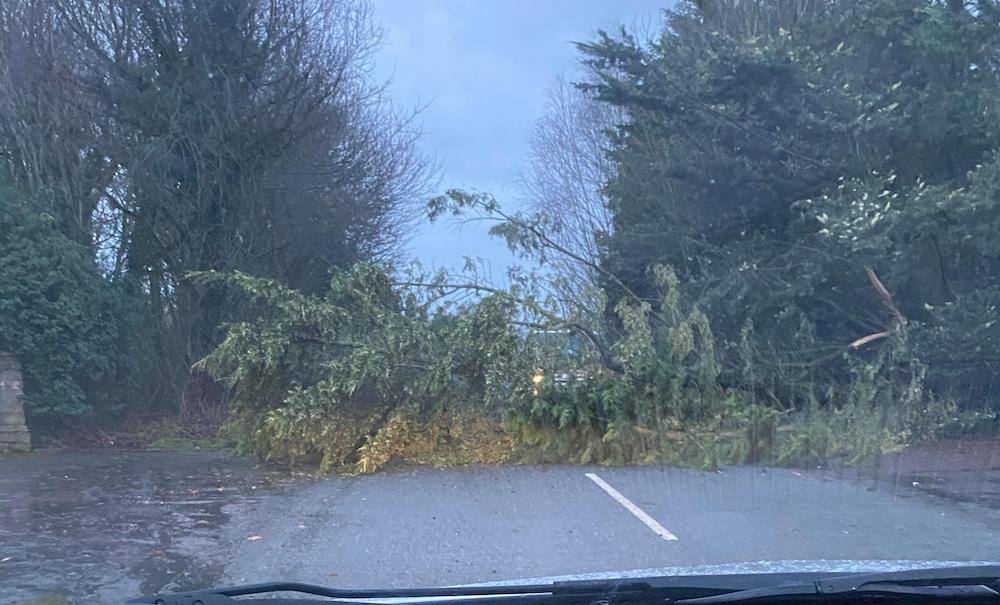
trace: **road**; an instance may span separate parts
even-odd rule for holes
[[[112,601],[141,592],[189,588],[207,584],[289,579],[349,587],[457,584],[559,575],[760,561],[815,560],[996,560],[1000,551],[1000,510],[991,506],[1000,487],[1000,444],[975,459],[938,469],[949,458],[943,453],[916,464],[888,459],[876,469],[800,470],[744,467],[708,472],[658,467],[601,468],[576,466],[424,468],[396,469],[365,477],[308,477],[266,472],[246,462],[206,453],[150,452],[47,453],[0,461],[0,584],[0,603],[20,602],[47,593],[67,594],[73,602]]]
[[[236,582],[275,578],[338,583],[345,586],[455,584],[508,578],[762,560],[865,559],[995,559],[1000,551],[1000,517],[974,513],[919,498],[870,489],[871,483],[816,477],[790,470],[740,468],[714,473],[658,468],[468,468],[449,470],[419,469],[386,473],[380,476],[318,482],[287,502],[278,520],[269,504],[249,511],[236,525],[244,536],[227,571]],[[666,541],[586,476],[594,472],[678,539]]]

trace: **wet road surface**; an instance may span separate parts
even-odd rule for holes
[[[349,587],[453,584],[566,574],[768,560],[996,560],[1000,551],[1000,442],[983,443],[883,459],[878,465],[834,471],[734,468],[715,473],[656,467],[484,467],[395,469],[372,476],[310,478],[263,471],[250,462],[211,453],[97,451],[40,453],[0,460],[0,604],[15,603],[48,594],[64,594],[73,602],[118,602],[135,594],[283,578]]]
[[[130,595],[159,591],[163,586],[186,587],[215,583],[221,576],[225,561],[215,556],[214,549],[230,542],[224,530],[236,507],[266,490],[274,497],[281,493],[281,486],[247,462],[212,453],[156,452],[132,452],[96,450],[81,452],[38,452],[0,460],[0,603],[15,603],[45,595],[65,595],[75,602],[117,603]]]

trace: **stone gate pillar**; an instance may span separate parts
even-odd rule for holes
[[[21,399],[22,389],[22,376],[20,367],[16,359],[12,354],[0,352],[0,452],[9,451],[28,451],[30,447],[30,435],[26,425],[23,404]]]

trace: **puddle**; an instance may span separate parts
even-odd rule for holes
[[[252,462],[213,452],[148,451],[144,452],[96,450],[77,452],[40,452],[0,460],[0,585],[4,586],[0,604],[16,603],[53,595],[64,595],[72,603],[112,603],[163,590],[185,590],[215,584],[220,580],[231,540],[224,528],[241,507],[281,491],[288,478],[263,472]]]

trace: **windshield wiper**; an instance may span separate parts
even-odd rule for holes
[[[515,600],[520,605],[592,605],[595,601],[612,596],[647,594],[651,587],[645,580],[617,580],[594,582],[558,582],[534,585],[481,586],[405,589],[366,589],[352,590],[332,588],[304,583],[278,582],[209,589],[183,593],[159,594],[150,599],[131,600],[130,605],[280,605],[286,603],[301,605],[323,604],[354,605],[397,603],[428,605],[452,605],[457,601],[474,601],[476,605],[495,605],[510,603]],[[292,592],[325,598],[320,600],[306,598],[284,599],[265,598],[236,600],[232,598],[254,595],[271,595]]]
[[[889,598],[907,598],[911,601],[933,601],[937,600],[994,603],[1000,602],[1000,567],[993,566],[983,567],[970,566],[940,569],[930,569],[868,574],[856,574],[830,578],[822,578],[811,582],[793,583],[734,591],[721,594],[672,601],[674,605],[716,605],[762,601],[848,601],[855,599],[884,597]]]
[[[347,590],[300,583],[268,583],[162,595],[131,603],[162,605],[273,605],[290,604],[383,605],[390,602],[411,605],[454,605],[456,601],[474,601],[473,605],[661,605],[715,605],[750,602],[848,602],[861,600],[892,599],[916,603],[944,601],[951,602],[1000,604],[1000,566],[961,567],[866,574],[802,573],[650,577],[645,578],[556,582],[547,584],[406,589]],[[307,598],[273,599],[274,593],[303,593]],[[234,598],[270,594],[272,598]]]

